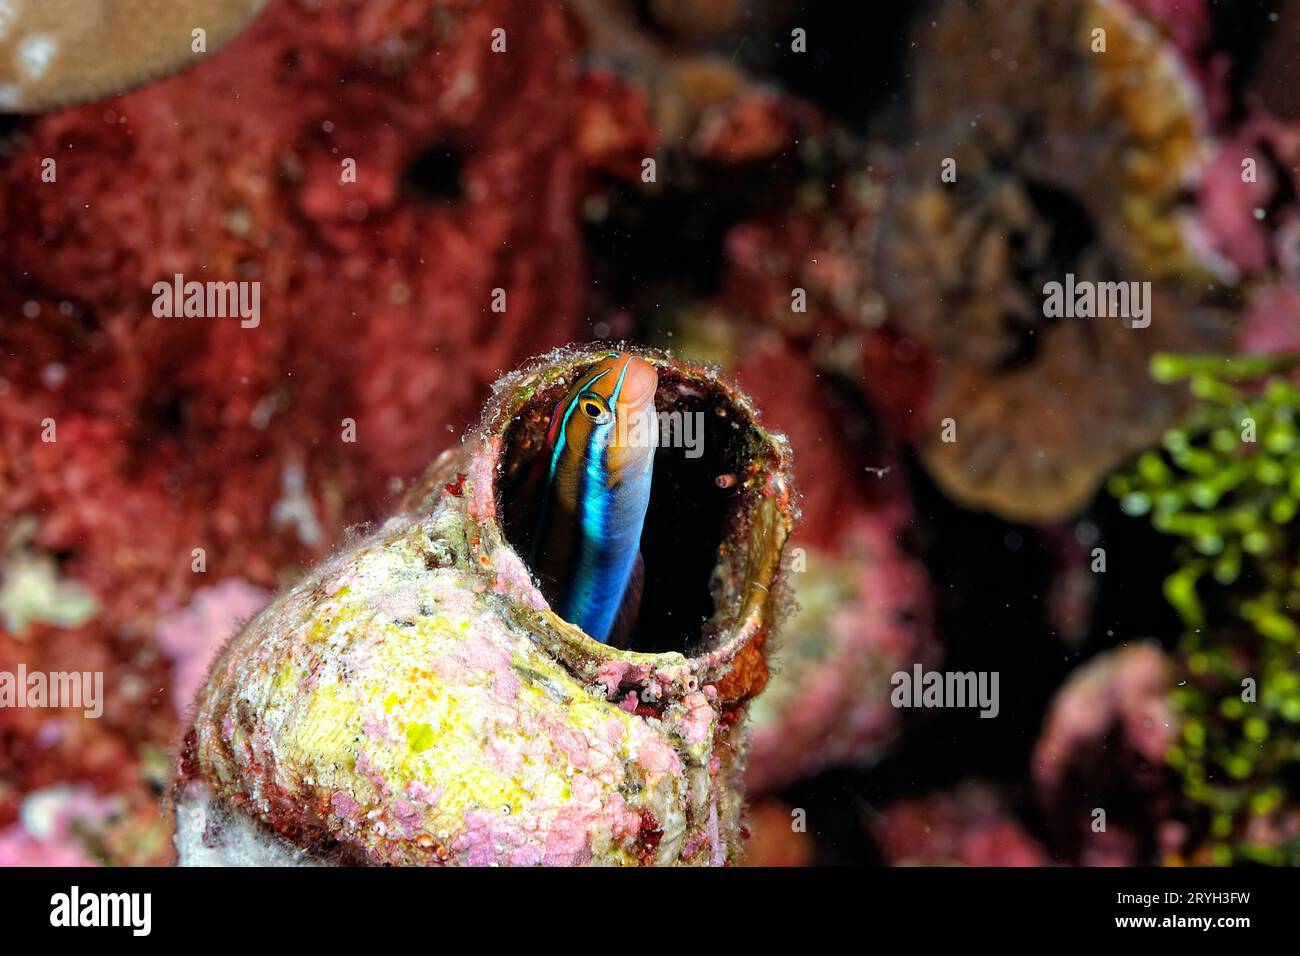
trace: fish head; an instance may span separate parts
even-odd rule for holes
[[[566,448],[590,461],[603,454],[608,474],[615,476],[649,466],[657,443],[657,425],[654,402],[658,379],[655,368],[641,357],[619,351],[606,356],[584,375],[557,406],[553,415],[548,439],[552,449],[561,454]]]

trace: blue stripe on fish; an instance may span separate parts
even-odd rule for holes
[[[618,424],[616,414],[612,422],[593,430],[579,495],[582,518],[582,528],[576,574],[572,586],[570,604],[577,623],[588,633],[602,641],[606,639],[620,608],[638,552],[643,512],[632,528],[617,513],[617,495],[613,489],[607,460],[609,436]],[[616,410],[631,356],[624,365],[609,401],[610,407]]]
[[[610,447],[616,435],[626,435],[627,418],[649,409],[653,414],[653,397],[657,376],[649,365],[635,356],[615,354],[606,357],[557,407],[549,437],[553,445],[546,473],[546,488],[528,559],[555,611],[599,641],[609,641],[638,563],[640,537],[648,504],[654,448]],[[631,370],[637,371],[630,402],[619,406]],[[616,381],[599,387],[617,367]]]

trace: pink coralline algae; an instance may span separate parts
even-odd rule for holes
[[[1159,826],[1170,821],[1175,801],[1172,775],[1164,756],[1177,737],[1179,725],[1168,698],[1174,671],[1168,658],[1154,645],[1136,644],[1103,653],[1075,671],[1054,699],[1033,755],[1032,776],[1065,855],[1087,865],[1150,863],[1160,848],[1153,843],[1156,834],[1171,834],[1176,828]],[[1098,809],[1105,812],[1105,828],[1095,828]]]
[[[1243,121],[1224,131],[1197,184],[1197,210],[1188,227],[1195,241],[1211,255],[1226,263],[1232,275],[1263,282],[1278,276],[1292,283],[1300,279],[1300,254],[1297,250],[1297,235],[1300,231],[1300,205],[1295,200],[1295,190],[1300,181],[1296,160],[1300,160],[1300,128],[1294,120],[1281,120],[1252,107]]]
[[[892,865],[1043,866],[1050,862],[1045,850],[1012,816],[992,789],[978,784],[968,784],[952,792],[901,801],[886,808],[875,822],[873,829],[887,862]]]
[[[897,524],[887,515],[865,515],[845,531],[835,553],[808,551],[806,570],[796,576],[793,585],[801,607],[788,624],[774,658],[775,676],[751,713],[756,729],[745,780],[758,792],[783,785],[832,765],[868,765],[883,755],[901,730],[900,712],[890,704],[891,673],[911,668],[917,660],[935,660],[939,656],[930,636],[927,604],[928,582],[923,568],[900,548],[896,538]]]
[[[1164,752],[1178,732],[1164,695],[1172,679],[1169,661],[1157,648],[1142,643],[1103,654],[1080,669],[1055,698],[1035,754],[1035,779],[1046,789],[1063,785],[1071,757],[1082,747],[1101,743],[1115,729],[1138,756],[1155,766],[1161,763]]]
[[[223,643],[235,634],[240,627],[265,606],[271,595],[264,589],[251,585],[240,579],[231,579],[195,592],[189,606],[161,616],[156,624],[155,639],[160,649],[173,660],[172,697],[177,713],[185,713],[203,681],[211,661]]]
[[[1264,287],[1257,290],[1244,314],[1238,342],[1243,352],[1255,355],[1300,355],[1300,286],[1287,284]]]
[[[1240,141],[1221,143],[1204,168],[1198,188],[1198,211],[1192,228],[1209,253],[1221,257],[1239,274],[1253,275],[1264,272],[1270,265],[1273,253],[1269,234],[1255,212],[1269,206],[1277,184],[1273,170],[1267,164],[1258,164],[1251,143]],[[1248,178],[1243,177],[1243,163],[1256,162],[1255,173]]]
[[[938,657],[929,615],[929,581],[923,565],[902,545],[901,537],[911,518],[905,487],[884,459],[868,462],[862,454],[846,454],[842,431],[845,421],[828,404],[812,401],[818,390],[814,370],[789,350],[759,343],[750,350],[737,369],[737,377],[772,407],[771,416],[801,451],[794,466],[804,492],[801,526],[793,541],[791,584],[800,607],[783,631],[770,685],[751,710],[755,733],[745,780],[757,791],[778,787],[829,766],[870,764],[882,754],[901,730],[900,712],[889,703],[891,673]],[[791,402],[790,395],[808,396],[804,405]]]
[[[35,839],[17,823],[0,831],[0,867],[38,866],[43,867],[83,867],[99,865],[97,861],[90,857],[79,847],[60,842]]]
[[[56,557],[59,580],[75,581],[100,602],[95,618],[72,630],[36,624],[24,640],[0,631],[0,657],[35,667],[100,666],[124,691],[110,695],[106,720],[71,723],[56,715],[0,712],[4,776],[16,785],[0,792],[0,827],[12,821],[24,791],[62,779],[85,779],[151,803],[160,822],[155,775],[187,704],[154,637],[175,638],[179,682],[193,682],[209,635],[181,634],[160,623],[207,584],[239,577],[251,588],[275,589],[324,555],[348,526],[376,518],[401,482],[414,477],[474,417],[499,369],[573,337],[584,285],[582,247],[573,209],[580,177],[569,130],[575,95],[568,28],[556,4],[390,0],[356,3],[273,0],[246,32],[190,70],[124,96],[23,121],[7,130],[0,181],[0,313],[0,387],[0,538],[33,517],[32,549]],[[236,319],[156,316],[152,288],[178,274],[188,280],[260,283],[260,322],[247,329]],[[493,64],[490,31],[508,30],[511,56]],[[40,441],[45,419],[57,424],[57,442]],[[254,602],[223,590],[242,615]],[[41,181],[46,158],[56,163],[56,180]],[[169,855],[165,842],[147,851],[157,863]],[[490,309],[495,289],[505,295],[503,312]],[[219,611],[209,596],[200,616]]]
[[[393,476],[412,476],[467,422],[498,369],[568,336],[581,293],[578,238],[566,201],[575,180],[563,121],[536,123],[569,103],[563,20],[550,4],[486,4],[470,12],[450,4],[389,0],[360,7],[278,1],[231,47],[184,75],[109,102],[46,116],[24,130],[6,166],[0,197],[4,259],[18,279],[0,291],[6,312],[33,316],[3,329],[3,514],[40,512],[39,545],[67,554],[71,572],[129,607],[149,606],[160,589],[180,599],[199,582],[190,571],[190,549],[206,546],[209,571],[274,585],[278,567],[317,556],[270,520],[288,458],[302,456],[307,488],[327,538],[350,520],[372,517]],[[255,329],[216,319],[159,319],[152,314],[151,287],[179,272],[190,279],[258,281],[263,316]],[[499,24],[516,36],[514,70],[485,70],[489,30]],[[34,439],[46,414],[58,420],[59,443],[43,445]],[[58,160],[58,183],[33,185],[44,156]],[[508,308],[497,315],[488,306],[494,287],[504,291]],[[341,181],[344,160],[356,161],[356,183]],[[347,421],[355,422],[355,442],[337,440]]]
[[[0,830],[0,866],[82,867],[100,865],[87,846],[88,839],[102,833],[105,821],[121,812],[120,800],[96,795],[89,786],[56,786],[29,794],[23,803],[19,821]]]

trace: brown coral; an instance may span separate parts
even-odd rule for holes
[[[936,351],[936,385],[919,445],[927,467],[949,494],[967,504],[1021,520],[1051,521],[1086,504],[1104,474],[1131,452],[1154,441],[1180,408],[1177,398],[1149,381],[1144,368],[1159,348],[1209,348],[1226,342],[1226,322],[1205,295],[1216,281],[1184,237],[1185,184],[1201,159],[1202,135],[1194,89],[1154,27],[1107,0],[1020,4],[1012,12],[973,0],[952,0],[920,37],[912,122],[923,138],[907,154],[883,230],[882,273],[891,305],[901,324]],[[1047,282],[1064,282],[1070,273],[1079,281],[1151,281],[1150,328],[1131,328],[1119,318],[1048,318],[1043,305]],[[1094,52],[1095,30],[1104,30],[1105,52]],[[942,432],[948,418],[956,424],[956,441]],[[940,179],[948,160],[956,181]]]
[[[234,37],[263,6],[265,0],[13,0],[0,5],[0,111],[35,112],[108,96],[198,62]]]

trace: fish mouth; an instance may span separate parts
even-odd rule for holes
[[[790,488],[790,452],[784,438],[764,430],[749,399],[711,370],[647,350],[634,359],[651,373],[638,375],[637,388],[644,392],[645,407],[669,425],[654,450],[653,481],[641,539],[644,585],[640,612],[624,649],[634,655],[679,655],[703,661],[731,657],[773,622],[781,553],[796,513]],[[578,350],[549,356],[531,371],[525,370],[519,403],[502,409],[496,426],[503,438],[497,473],[496,511],[507,543],[520,555],[528,555],[538,490],[526,481],[536,456],[544,452],[546,430],[554,404],[602,355]],[[602,646],[598,653],[616,656],[620,651]],[[653,392],[643,391],[646,381],[653,381]]]

